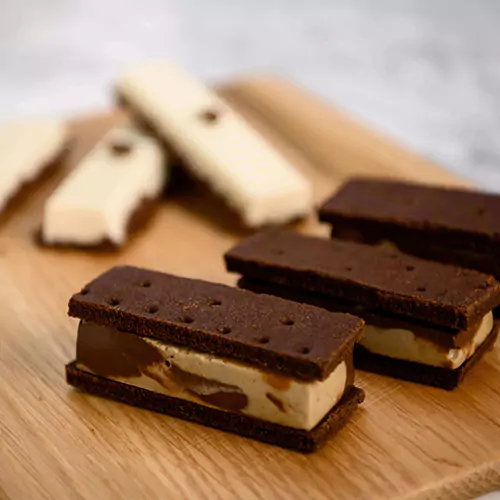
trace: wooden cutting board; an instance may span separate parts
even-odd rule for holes
[[[452,393],[365,373],[357,373],[357,383],[367,391],[366,401],[346,428],[321,451],[309,457],[180,420],[121,405],[71,390],[64,381],[64,364],[74,358],[76,322],[66,317],[67,298],[92,278],[112,265],[133,264],[197,278],[234,283],[236,278],[225,272],[221,254],[247,233],[221,204],[199,187],[171,195],[150,226],[123,251],[114,255],[40,249],[33,243],[33,235],[40,223],[43,202],[64,172],[36,192],[29,201],[15,210],[0,230],[0,435],[0,499],[194,499],[465,498],[500,486],[500,350],[489,352],[459,389]],[[313,181],[317,202],[330,195],[342,180],[357,174],[394,176],[433,183],[467,185],[464,181],[372,133],[321,102],[285,82],[269,78],[255,78],[226,85],[219,90]],[[118,116],[82,118],[73,124],[77,142],[65,164],[66,172]],[[327,235],[327,229],[311,219],[294,227],[301,231]]]

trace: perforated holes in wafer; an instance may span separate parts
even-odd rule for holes
[[[151,313],[149,314],[154,314],[158,312],[159,308],[160,307],[156,304],[152,304],[146,307],[146,312]]]

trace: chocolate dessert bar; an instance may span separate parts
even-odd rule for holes
[[[245,224],[252,227],[285,222],[310,214],[312,207],[312,188],[310,182],[298,171],[224,100],[198,80],[166,61],[151,61],[128,69],[119,78],[116,84],[116,91],[121,102],[141,123],[145,123],[163,141],[173,148],[191,174],[206,184],[226,202],[240,217]]]
[[[473,269],[500,277],[500,195],[490,194],[474,191],[420,185],[391,180],[357,179],[347,183],[330,199],[323,204],[319,211],[319,219],[332,225],[332,237],[374,244],[391,242],[404,252],[429,259]]]
[[[490,275],[420,259],[395,250],[346,241],[319,239],[281,230],[261,233],[248,238],[228,252],[225,257],[228,270],[244,275],[238,286],[257,292],[270,294],[335,311],[343,311],[358,315],[366,321],[364,331],[355,348],[355,366],[448,389],[455,387],[474,359],[480,357],[484,350],[480,347],[492,345],[497,333],[494,329],[492,309],[500,303],[500,284]]]
[[[29,190],[51,174],[54,169],[59,165],[59,161],[66,149],[68,141],[68,133],[66,125],[59,120],[40,119],[24,119],[14,122],[0,124],[0,163],[2,170],[2,181],[0,185],[0,211],[3,215],[11,207],[16,206],[18,201],[26,199]]]
[[[364,397],[363,391],[355,387],[352,357],[353,347],[362,330],[363,320],[348,314],[334,313],[318,308],[222,285],[179,277],[132,267],[116,267],[92,281],[69,301],[69,315],[79,319],[76,360],[67,366],[67,379],[70,384],[95,394],[303,452],[314,451],[343,426]]]
[[[169,167],[164,149],[155,140],[136,127],[122,125],[111,129],[96,145],[55,191],[46,202],[40,236],[41,243],[50,246],[78,247],[97,249],[116,249],[125,244],[133,231],[142,228],[154,213],[169,176]]]

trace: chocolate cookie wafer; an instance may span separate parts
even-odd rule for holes
[[[336,313],[278,298],[202,281],[188,279],[132,267],[112,268],[70,299],[69,314],[81,319],[78,331],[76,360],[67,366],[67,377],[70,384],[96,394],[304,452],[314,451],[330,436],[341,428],[364,397],[363,392],[355,387],[352,359],[353,346],[362,331],[363,320],[348,314]]]
[[[424,380],[408,370],[391,370],[391,375],[410,380],[420,381],[448,389],[453,388],[461,379],[454,370],[460,369],[469,360],[482,354],[481,345],[490,345],[494,336],[492,309],[500,303],[500,284],[492,276],[465,269],[432,262],[407,255],[395,250],[339,240],[327,240],[300,235],[289,231],[272,231],[252,236],[229,251],[225,257],[228,270],[241,273],[244,277],[239,286],[258,292],[269,293],[334,311],[347,311],[362,317],[366,323],[362,338],[358,341],[356,352],[366,351],[383,358],[386,365],[402,360],[424,367],[430,373],[434,372],[437,377],[428,376]],[[366,357],[355,354],[355,365],[360,368],[372,368],[373,364],[364,363]],[[444,369],[450,373],[447,380],[441,375]]]
[[[427,186],[391,180],[356,179],[347,183],[331,198],[324,203],[319,211],[320,220],[332,224],[332,237],[374,244],[390,241],[404,252],[429,259],[470,268],[500,277],[500,199],[500,195],[483,193],[476,191]]]

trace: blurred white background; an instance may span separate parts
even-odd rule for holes
[[[209,0],[0,0],[0,119],[22,114],[64,114],[84,113],[108,106],[111,100],[109,89],[115,73],[125,65],[150,57],[170,57],[201,76],[213,79],[229,78],[236,73],[269,70],[291,78],[415,150],[474,179],[484,187],[500,191],[500,31],[500,2],[487,0]]]

